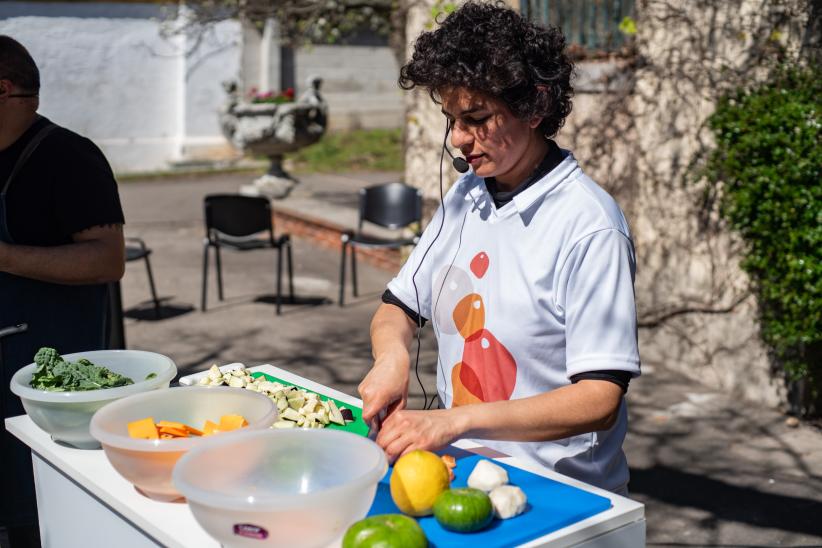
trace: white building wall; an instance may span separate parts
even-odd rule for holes
[[[295,54],[295,76],[297,92],[302,91],[309,76],[317,74],[323,78],[322,94],[329,104],[329,130],[384,128],[400,128],[404,122],[403,92],[398,85],[399,66],[391,49],[386,46],[353,46],[345,45],[317,46],[301,48]]]
[[[117,173],[162,170],[206,148],[226,151],[227,145],[219,130],[216,113],[224,98],[221,82],[236,77],[239,70],[240,24],[230,21],[219,23],[194,52],[190,51],[193,42],[180,36],[167,39],[161,36],[162,7],[151,3],[0,2],[0,34],[10,35],[24,44],[36,61],[41,73],[41,113],[56,122],[90,138],[102,148]]]
[[[318,74],[323,80],[321,92],[329,107],[329,131],[354,129],[399,128],[404,124],[403,94],[398,85],[399,66],[390,47],[380,43],[380,38],[369,36],[369,45],[357,44],[312,45],[298,48],[293,52],[294,74],[294,86],[297,96],[306,90],[307,78]],[[243,90],[255,88],[261,91],[280,90],[285,86],[281,80],[281,51],[275,26],[268,27],[269,35],[265,36],[250,25],[245,28],[242,74],[238,81]]]
[[[280,88],[280,49],[276,40],[265,42],[256,30],[243,29],[238,21],[221,21],[200,37],[179,35],[164,37],[161,31],[175,5],[144,2],[0,2],[0,33],[16,38],[31,52],[41,71],[41,113],[57,123],[92,139],[101,147],[117,173],[156,171],[191,162],[238,157],[220,132],[217,114],[226,97],[222,82],[234,79],[247,87]],[[399,68],[390,47],[379,45],[319,45],[296,50],[294,57],[296,92],[303,92],[308,76],[318,74],[324,79],[322,92],[329,104],[329,129],[400,128],[404,121],[403,96],[396,83]]]

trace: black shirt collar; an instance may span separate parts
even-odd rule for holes
[[[509,202],[517,195],[541,179],[558,165],[563,159],[562,151],[554,141],[549,139],[548,142],[548,151],[540,163],[528,177],[512,191],[502,191],[498,189],[497,183],[494,177],[484,178],[485,185],[494,202],[497,209]]]

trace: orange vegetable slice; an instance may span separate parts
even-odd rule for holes
[[[153,419],[149,417],[128,423],[127,428],[130,437],[140,439],[159,439],[159,433]]]
[[[243,427],[248,425],[247,421],[240,415],[224,415],[220,418],[219,429],[222,431],[226,431],[235,430]]]
[[[447,467],[449,474],[449,480],[453,481],[455,478],[454,468],[456,467],[456,460],[454,456],[450,455],[441,455],[441,459]]]
[[[158,422],[157,421],[156,426],[161,429],[167,427],[174,428],[180,430],[186,430],[186,425],[180,422],[162,420]]]
[[[189,435],[185,428],[181,429],[169,427],[160,427],[158,429],[161,435],[166,434],[176,437],[188,437]]]
[[[206,436],[212,435],[220,432],[220,427],[215,423],[207,419],[204,424],[203,431],[203,435]]]
[[[203,436],[203,431],[197,429],[188,425],[184,425],[185,430],[191,435],[198,436]]]

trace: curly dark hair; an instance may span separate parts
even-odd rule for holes
[[[542,27],[524,18],[500,1],[489,3],[469,1],[444,19],[436,30],[421,33],[415,43],[412,59],[400,69],[399,84],[402,89],[409,90],[417,86],[427,89],[433,100],[439,102],[437,95],[445,88],[464,87],[502,100],[516,117],[524,120],[543,116],[540,129],[546,137],[553,137],[562,126],[572,107],[571,98],[573,91],[570,81],[574,66],[565,51],[565,38],[558,28]]]

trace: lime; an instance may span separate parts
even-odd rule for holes
[[[426,548],[428,544],[427,538],[418,523],[412,518],[399,514],[385,514],[368,517],[353,524],[345,533],[342,543],[342,548]]]
[[[442,527],[453,531],[466,533],[480,530],[486,527],[493,519],[493,507],[489,496],[483,491],[473,488],[458,488],[445,491],[437,498],[433,508],[435,518]]]
[[[416,450],[402,456],[396,462],[390,480],[390,491],[394,502],[403,513],[413,516],[421,516],[430,515],[435,501],[442,492],[448,489],[450,484],[448,468],[438,455],[428,451]]]

